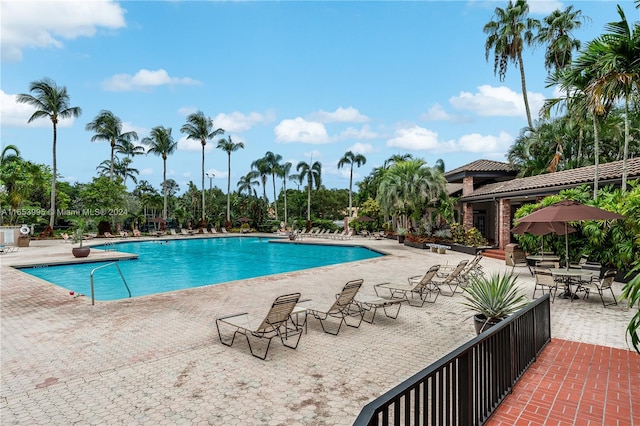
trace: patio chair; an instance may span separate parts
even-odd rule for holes
[[[109,232],[106,232],[106,230],[103,234],[105,238],[115,238],[115,236]]]
[[[539,267],[535,267],[534,271],[535,283],[534,290],[532,298],[535,299],[535,295],[539,288],[544,296],[546,290],[550,294],[551,298],[551,303],[553,303],[558,289],[558,282],[554,278],[551,272],[547,269]]]
[[[434,304],[441,290],[433,281],[441,265],[434,265],[422,276],[417,276],[409,277],[407,284],[380,283],[375,285],[374,288],[376,295],[381,296],[378,289],[385,289],[389,291],[391,298],[405,300],[412,306],[417,306],[422,307],[427,302]],[[419,304],[413,304],[412,301],[416,294],[420,300]],[[435,295],[431,301],[433,293]],[[411,298],[407,297],[411,294]]]
[[[66,242],[71,243],[73,242],[73,238],[66,233],[60,233],[61,236],[65,243]]]
[[[464,287],[468,279],[467,273],[463,273],[469,261],[467,259],[463,259],[458,264],[451,272],[446,273],[438,273],[436,277],[445,278],[442,280],[434,279],[433,284],[437,286],[442,294],[451,297],[457,292],[458,287]],[[450,293],[443,293],[441,289],[442,285],[446,285],[450,288]]]
[[[513,267],[511,273],[513,275],[516,266],[526,266],[529,270],[533,276],[533,272],[526,258],[519,254],[517,255],[512,251],[505,252],[506,258]]]
[[[141,234],[139,230],[138,229],[134,229],[133,232],[133,236],[136,237],[141,237]]]
[[[289,348],[296,349],[298,345],[302,332],[302,328],[296,325],[291,318],[291,314],[300,298],[300,293],[293,293],[277,297],[274,301],[270,309],[264,318],[255,317],[247,313],[237,314],[216,318],[216,326],[221,343],[227,346],[232,346],[234,342],[236,335],[243,334],[247,341],[251,354],[256,357],[265,360],[270,346],[271,340],[275,337],[279,337],[283,345]],[[235,328],[233,335],[230,341],[226,342],[223,338],[220,326],[222,324]],[[264,353],[254,351],[254,347],[257,342],[265,339],[267,343]],[[295,345],[287,344],[287,340],[292,337],[295,338]]]
[[[337,335],[343,323],[350,327],[359,328],[362,322],[364,315],[364,311],[361,306],[355,303],[354,298],[363,284],[363,279],[358,279],[347,282],[340,293],[336,295],[336,299],[332,304],[324,303],[319,303],[312,300],[301,301],[297,304],[297,308],[306,309],[305,322],[306,327],[308,316],[310,315],[319,320],[321,326],[324,332],[333,335]],[[325,327],[325,323],[328,323],[329,318],[338,319],[338,324],[337,329],[333,330]],[[347,318],[352,316],[359,317],[358,325],[352,325],[347,322]]]
[[[591,290],[595,288],[599,294],[604,307],[612,305],[617,305],[617,300],[612,288],[613,282],[618,271],[616,270],[606,270],[601,278],[595,278],[590,281],[584,281],[579,284],[576,292],[581,290],[585,292],[583,299],[588,299]],[[614,301],[606,304],[602,293],[606,290],[610,290]]]

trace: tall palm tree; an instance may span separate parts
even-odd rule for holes
[[[114,176],[115,152],[119,145],[129,144],[133,145],[132,141],[138,141],[138,134],[134,131],[122,133],[122,122],[120,118],[116,116],[110,111],[106,110],[102,110],[91,122],[86,125],[85,130],[95,132],[95,135],[91,137],[91,142],[102,141],[106,141],[110,143],[111,150],[110,155],[110,167],[109,178],[113,181]]]
[[[163,161],[163,183],[162,185],[164,198],[163,209],[163,218],[166,222],[167,216],[167,195],[168,189],[166,183],[166,163],[168,156],[174,153],[177,148],[177,143],[172,136],[172,129],[161,126],[157,126],[151,129],[150,137],[145,137],[141,142],[149,147],[147,154],[150,153],[162,157]]]
[[[605,27],[606,33],[589,43],[587,50],[596,60],[594,67],[596,74],[588,88],[592,102],[596,107],[622,99],[624,100],[625,110],[624,118],[625,128],[622,179],[622,190],[626,191],[628,153],[630,136],[629,131],[629,103],[632,98],[640,94],[640,22],[635,22],[631,28],[622,9],[618,4],[617,8],[621,21],[608,23]]]
[[[126,187],[126,182],[129,177],[137,185],[137,179],[136,175],[139,175],[139,170],[128,166],[133,162],[130,158],[126,157],[121,161],[115,156],[114,175],[123,179],[123,183]],[[101,176],[106,176],[110,174],[112,164],[109,160],[105,160],[96,167],[96,169]]]
[[[267,151],[263,159],[269,170],[269,174],[271,174],[273,186],[274,202],[275,220],[278,220],[278,213],[276,191],[275,178],[280,172],[279,168],[280,166],[280,161],[282,160],[282,156],[278,154],[274,154],[272,151]]]
[[[49,118],[53,126],[53,152],[50,215],[49,226],[53,228],[55,219],[56,207],[56,191],[57,163],[56,155],[57,135],[57,125],[60,119],[73,118],[78,118],[81,114],[81,107],[69,107],[70,97],[65,86],[59,88],[53,79],[45,78],[42,80],[31,82],[28,90],[36,95],[26,94],[18,94],[15,100],[20,103],[26,103],[36,108],[36,110],[29,119],[28,123],[40,118]]]
[[[145,150],[144,147],[135,144],[129,141],[122,141],[117,145],[116,150],[116,154],[123,154],[127,157],[133,158],[136,156],[145,154]]]
[[[287,192],[286,181],[291,178],[289,174],[292,166],[292,162],[287,162],[283,164],[280,164],[278,168],[279,172],[279,177],[283,178],[283,185],[284,207],[284,219],[285,225],[288,220],[287,205]]]
[[[556,10],[543,19],[541,26],[535,40],[542,44],[547,44],[545,55],[545,68],[550,71],[563,69],[571,64],[573,50],[579,51],[581,45],[580,41],[576,39],[572,36],[572,31],[580,28],[584,19],[580,10],[574,10],[572,5],[567,7],[564,11]]]
[[[227,139],[223,138],[218,141],[217,148],[222,150],[226,152],[228,157],[228,175],[227,198],[227,206],[226,221],[230,223],[230,196],[231,158],[231,153],[240,149],[244,149],[244,145],[243,142],[234,143],[230,135]]]
[[[187,122],[179,130],[187,135],[187,139],[200,140],[202,147],[201,179],[202,195],[202,211],[201,218],[203,225],[205,221],[205,148],[207,140],[211,139],[220,134],[224,134],[224,130],[220,128],[214,130],[214,125],[212,119],[206,117],[202,111],[190,114],[187,118]]]
[[[361,154],[355,154],[351,151],[347,151],[342,158],[338,161],[337,165],[338,169],[339,169],[348,164],[350,167],[349,194],[349,200],[348,215],[350,219],[352,215],[352,195],[353,173],[353,169],[355,164],[358,168],[366,163],[366,157]]]
[[[529,7],[526,0],[515,0],[515,3],[510,0],[505,9],[496,6],[494,13],[494,19],[485,25],[483,30],[488,36],[485,45],[485,55],[487,60],[492,49],[494,53],[494,74],[498,74],[500,81],[504,81],[509,62],[516,63],[520,70],[522,88],[525,107],[529,127],[533,129],[533,122],[531,116],[527,93],[524,64],[522,54],[524,44],[532,45],[534,38],[534,31],[540,27],[540,21],[528,17]]]
[[[237,187],[239,194],[243,191],[247,191],[247,194],[250,198],[253,194],[257,198],[257,193],[254,188],[255,186],[259,186],[260,182],[254,178],[253,172],[249,172],[248,174],[240,178],[237,183]]]
[[[251,168],[254,169],[250,172],[252,175],[252,179],[256,179],[259,178],[262,184],[264,201],[268,206],[268,200],[266,194],[266,187],[267,177],[271,172],[270,166],[264,157],[251,162]]]
[[[0,155],[0,165],[4,164],[3,163],[17,160],[21,159],[19,149],[14,145],[11,144],[4,147]],[[14,151],[11,154],[10,151]]]
[[[315,162],[311,159],[310,163],[308,163],[301,161],[297,164],[296,169],[298,172],[300,177],[300,181],[304,181],[306,177],[307,183],[308,198],[307,203],[307,221],[310,222],[310,211],[311,195],[311,191],[314,185],[317,190],[321,184],[321,172],[322,166],[320,162],[316,161]]]
[[[391,165],[404,161],[412,160],[414,155],[406,153],[404,154],[395,154],[390,157],[384,161],[382,169],[388,169]]]

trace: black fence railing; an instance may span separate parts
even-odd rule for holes
[[[481,425],[486,421],[550,340],[550,310],[549,295],[547,294],[434,363],[365,406],[355,421],[354,426],[377,425]]]

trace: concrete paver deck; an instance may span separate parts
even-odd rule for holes
[[[386,257],[113,302],[101,302],[92,307],[87,297],[74,298],[65,290],[9,267],[9,265],[71,257],[69,245],[61,242],[32,242],[32,246],[0,257],[1,363],[0,410],[2,424],[155,424],[270,425],[350,425],[365,404],[475,336],[472,321],[461,304],[462,296],[440,296],[436,303],[419,308],[404,305],[395,320],[380,314],[373,325],[363,323],[359,329],[345,327],[337,337],[323,333],[318,323],[310,318],[308,334],[303,335],[297,350],[286,349],[275,340],[265,362],[251,356],[245,341],[239,340],[230,348],[219,343],[214,321],[216,317],[244,311],[263,316],[276,296],[291,292],[301,292],[304,299],[331,300],[347,280],[364,278],[363,293],[374,295],[373,284],[387,281],[404,282],[410,276],[422,274],[435,263],[455,263],[470,256],[449,251],[444,255],[406,247],[392,240],[354,240],[309,240],[313,242],[336,244],[363,244],[390,254]],[[552,306],[552,337],[625,349],[624,329],[633,314],[624,304],[603,308],[598,296],[586,301],[557,300]],[[523,291],[529,297],[533,291],[533,280],[526,268],[516,268]],[[481,263],[487,272],[512,270],[501,261],[484,258]]]

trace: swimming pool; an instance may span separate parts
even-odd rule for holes
[[[205,238],[179,239],[120,243],[115,245],[117,251],[138,254],[138,259],[118,262],[133,297],[232,281],[378,257],[384,254],[358,246],[339,246],[308,244],[270,243],[268,238],[252,237]],[[92,270],[110,262],[89,263],[29,268],[20,270],[72,291],[90,296],[90,275]],[[95,299],[101,301],[119,300],[129,296],[116,267],[107,267],[94,272]]]

